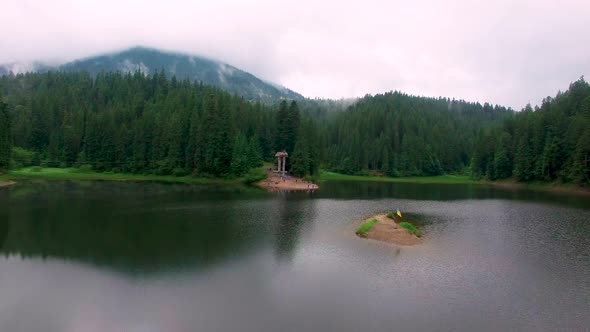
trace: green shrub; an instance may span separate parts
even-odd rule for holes
[[[303,179],[308,182],[312,183],[316,183],[319,182],[319,175],[315,174],[317,175],[306,175]]]
[[[364,236],[367,232],[371,230],[376,223],[378,222],[377,219],[372,219],[368,221],[359,226],[356,232],[356,234],[360,236]]]
[[[399,177],[401,176],[400,172],[396,169],[391,169],[387,174],[388,176],[393,177]]]
[[[31,167],[30,171],[33,172],[41,172],[43,168],[40,166],[34,166],[32,167]]]
[[[16,170],[23,168],[25,166],[22,163],[18,162],[13,159],[12,158],[9,162],[9,169]]]
[[[187,173],[183,168],[177,167],[172,170],[172,175],[178,177],[186,176],[187,174]]]
[[[361,169],[363,170],[360,170],[354,173],[354,175],[361,176],[369,176],[371,175],[367,170]]]
[[[399,225],[404,228],[411,232],[413,234],[417,236],[417,237],[421,237],[421,232],[412,224],[408,222],[401,222]]]
[[[243,183],[250,184],[261,181],[267,178],[267,172],[262,169],[258,168],[254,168],[256,169],[252,169],[247,172],[243,179]]]
[[[84,165],[80,165],[78,169],[78,172],[83,173],[88,173],[92,172],[93,168],[92,165],[88,164],[82,164]]]
[[[387,217],[391,219],[394,219],[395,217],[394,213],[390,211],[390,212],[387,213]]]
[[[159,167],[155,169],[152,173],[155,175],[162,176],[171,175],[172,170],[168,167],[166,166],[162,166],[164,167]]]
[[[14,147],[12,150],[12,158],[15,162],[15,165],[21,165],[21,167],[31,166],[33,163],[34,156],[34,152],[18,147]]]

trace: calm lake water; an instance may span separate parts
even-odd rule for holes
[[[590,197],[488,188],[484,186],[338,182],[325,183],[317,193],[268,193],[252,188],[143,183],[34,181],[0,189],[0,332],[200,331],[426,331],[587,330],[590,326]],[[422,247],[396,247],[357,238],[352,234],[361,217],[401,207],[405,218],[421,224],[425,237]]]

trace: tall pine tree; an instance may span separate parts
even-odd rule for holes
[[[0,170],[8,168],[10,160],[12,147],[11,134],[11,121],[9,113],[8,114],[7,104],[3,102],[3,101],[0,95]]]

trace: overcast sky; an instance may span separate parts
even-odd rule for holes
[[[261,0],[239,1],[222,0],[194,1],[55,0],[47,1],[0,0],[0,63],[38,60],[60,62],[137,45],[157,47],[216,58],[268,80],[282,84],[308,97],[339,98],[397,90],[417,95],[440,96],[506,105],[519,110],[528,102],[535,104],[548,95],[553,96],[583,75],[590,78],[590,0],[480,1],[467,0],[447,1],[426,0],[402,1],[323,1],[315,0],[279,1]]]

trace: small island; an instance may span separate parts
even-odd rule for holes
[[[422,243],[421,236],[421,232],[412,224],[408,222],[402,221],[391,212],[376,215],[363,220],[363,222],[357,229],[356,234],[361,237],[389,243],[397,245],[410,246],[420,244]]]

